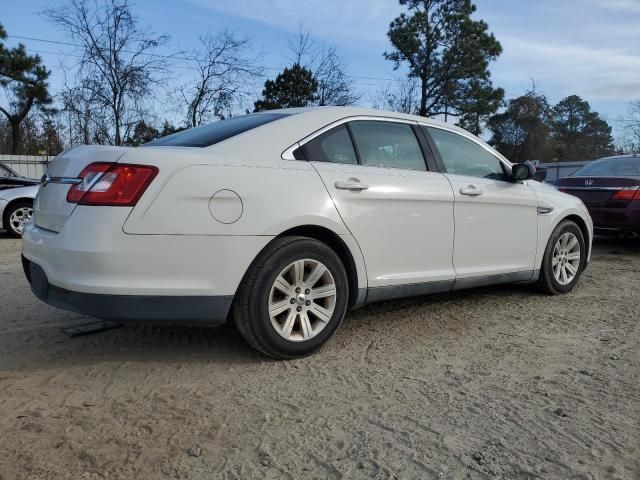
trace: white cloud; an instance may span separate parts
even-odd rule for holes
[[[297,32],[301,23],[305,29],[310,29],[314,35],[329,41],[359,41],[379,48],[387,43],[386,34],[390,21],[402,11],[402,7],[393,0],[274,0],[267,1],[255,0],[191,0],[195,3],[215,11],[220,11],[235,16],[266,24],[290,32]]]
[[[541,0],[516,7],[517,1],[474,0],[478,7],[477,17],[486,19],[504,49],[503,55],[491,67],[495,84],[506,86],[508,96],[518,95],[529,86],[532,77],[545,92],[554,97],[576,93],[590,100],[627,100],[640,97],[640,57],[636,49],[640,42],[640,0]],[[241,19],[268,25],[289,34],[297,32],[301,24],[316,37],[340,47],[349,47],[351,52],[359,50],[370,60],[370,67],[360,75],[384,76],[381,71],[390,69],[391,65],[383,59],[381,53],[390,47],[386,34],[391,20],[404,9],[394,0],[190,0],[197,5]]]
[[[533,40],[524,40],[520,38],[502,38],[505,51],[500,61],[501,74],[517,76],[524,80],[531,78],[545,86],[553,86],[561,95],[578,93],[592,100],[626,100],[640,96],[640,57],[615,48],[590,48],[575,44]]]

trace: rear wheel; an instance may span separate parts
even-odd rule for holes
[[[570,292],[574,289],[580,277],[586,263],[586,245],[582,231],[575,223],[569,220],[565,220],[556,227],[549,240],[542,263],[540,278],[540,284],[547,293],[556,295]]]
[[[335,332],[344,318],[348,301],[348,283],[345,268],[336,253],[322,242],[304,237],[283,237],[276,240],[265,249],[254,262],[243,280],[234,303],[234,319],[239,330],[248,343],[263,353],[278,359],[289,359],[309,355],[321,347]]]
[[[9,235],[15,237],[21,237],[23,232],[24,227],[27,221],[31,220],[33,213],[33,203],[30,201],[24,200],[26,201],[20,201],[13,204],[7,209],[5,211],[3,222]]]

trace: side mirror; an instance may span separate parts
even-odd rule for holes
[[[528,163],[522,163],[520,164],[516,164],[512,165],[511,179],[515,182],[520,181],[526,180],[532,178],[535,174],[535,167]]]

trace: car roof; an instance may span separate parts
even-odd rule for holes
[[[290,115],[280,122],[285,122],[288,120],[292,122],[302,121],[301,124],[310,119],[311,124],[317,116],[317,121],[325,124],[351,117],[373,117],[405,120],[418,123],[427,126],[431,126],[453,131],[487,147],[495,154],[511,166],[511,163],[506,157],[495,150],[481,138],[453,124],[430,118],[410,114],[367,108],[347,106],[321,106],[317,107],[307,107],[272,110],[257,113],[280,112]]]
[[[361,116],[373,116],[414,121],[427,125],[437,126],[455,130],[469,134],[469,132],[449,123],[430,118],[409,114],[362,107],[346,106],[313,106],[311,107],[306,107],[288,108],[262,111],[256,113],[271,113],[280,112],[284,114],[305,114],[305,116],[311,116],[315,114],[319,114],[334,113],[337,119],[348,117]]]
[[[258,115],[273,113],[280,113],[284,114],[282,118],[274,122],[270,122],[205,148],[213,149],[217,153],[227,157],[280,158],[283,153],[308,137],[337,122],[356,120],[360,117],[372,120],[377,119],[391,119],[402,120],[449,130],[466,137],[488,149],[510,167],[511,163],[482,139],[452,124],[429,118],[402,113],[366,108],[347,106],[323,106],[319,107],[307,107],[267,110],[253,114]],[[259,149],[254,148],[258,145]]]
[[[596,161],[607,160],[618,159],[633,158],[640,159],[640,155],[633,153],[635,154],[630,154],[616,155],[605,157],[595,160]]]

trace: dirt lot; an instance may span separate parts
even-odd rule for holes
[[[501,478],[640,479],[640,242],[600,240],[594,258],[578,289],[570,296],[548,297],[526,288],[509,286],[385,303],[352,312],[332,342],[316,356],[292,362],[272,362],[249,349],[230,326],[215,330],[135,325],[90,336],[69,338],[59,328],[84,322],[86,318],[49,308],[32,297],[19,265],[20,242],[0,236],[0,479],[113,479],[381,478]]]

